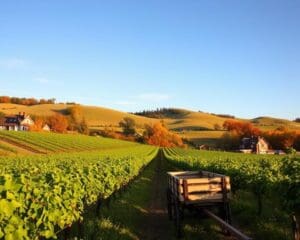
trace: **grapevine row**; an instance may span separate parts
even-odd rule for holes
[[[61,154],[26,156],[10,158],[0,158],[0,239],[4,238],[5,240],[16,239],[26,239],[55,238],[58,232],[78,220],[82,220],[82,214],[85,207],[101,199],[108,198],[112,193],[128,183],[131,179],[139,173],[140,169],[151,161],[157,153],[157,148],[149,146],[135,144],[130,147],[111,150],[104,150],[102,151]]]
[[[166,158],[176,166],[182,169],[193,170],[197,170],[201,169],[219,173],[225,174],[231,177],[231,184],[233,192],[242,189],[247,189],[253,192],[257,198],[258,202],[258,213],[261,213],[262,209],[262,198],[267,193],[273,195],[280,199],[283,208],[287,208],[289,212],[300,216],[300,158],[295,156],[288,156],[284,157],[271,155],[261,155],[221,152],[192,150],[176,149],[165,149],[164,152]]]

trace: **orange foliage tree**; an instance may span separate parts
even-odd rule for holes
[[[144,141],[149,144],[158,146],[163,147],[173,147],[177,146],[182,147],[184,146],[182,139],[177,134],[173,133],[170,132],[162,123],[158,122],[153,125],[146,125],[145,127],[146,129],[144,133]]]
[[[63,133],[67,131],[68,125],[68,121],[66,117],[60,114],[56,113],[56,114],[50,117],[49,117],[48,121],[51,128],[51,129],[55,132]]]
[[[295,142],[297,142],[296,139],[297,141],[299,137],[295,131],[290,131],[287,129],[283,127],[284,128],[277,128],[276,130],[264,132],[264,136],[274,149],[286,149],[294,146]]]
[[[44,127],[44,122],[43,118],[37,117],[36,117],[34,121],[34,125],[30,126],[30,131],[35,131],[37,132],[42,131],[43,125]]]
[[[243,122],[234,120],[226,120],[223,124],[224,129],[225,129],[231,132],[235,132],[236,134],[242,138],[243,137],[259,136],[261,133],[261,132],[258,128],[254,127],[251,123],[247,122]]]
[[[0,103],[10,103],[10,97],[8,96],[0,96]]]
[[[247,137],[258,136],[261,134],[261,131],[250,123],[249,122],[245,122],[229,119],[230,120],[226,120],[223,124],[223,128],[229,132],[224,133],[222,137],[219,142],[221,148],[223,148],[227,150],[233,150],[239,148],[240,142],[243,137]]]

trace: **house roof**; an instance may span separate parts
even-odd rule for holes
[[[0,125],[5,126],[11,126],[20,125],[23,120],[27,117],[29,116],[25,116],[24,112],[23,114],[12,115],[8,115],[4,117],[4,118],[0,120]]]

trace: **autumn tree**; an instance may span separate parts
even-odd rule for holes
[[[81,106],[80,105],[77,105],[67,108],[67,111],[66,111],[69,116],[68,115],[69,125],[69,129],[72,131],[77,131],[80,133],[88,135],[89,134],[89,130],[88,125],[84,117],[83,110]]]
[[[259,136],[261,132],[258,128],[254,127],[251,123],[247,122],[238,121],[234,120],[226,120],[223,124],[223,128],[231,132],[235,132],[240,138],[247,137],[255,136]]]
[[[214,130],[218,131],[222,130],[222,127],[217,123],[215,124],[214,125]]]
[[[88,125],[84,117],[78,125],[77,124],[77,129],[79,133],[87,135],[89,135],[89,130]]]
[[[40,99],[39,102],[39,104],[47,104],[47,100],[45,99]]]
[[[136,132],[136,125],[135,120],[129,117],[124,117],[122,121],[119,122],[119,126],[122,128],[123,132],[126,136],[130,135],[134,135]]]
[[[226,120],[223,124],[223,128],[229,132],[224,133],[222,137],[219,142],[220,147],[227,150],[233,150],[238,149],[242,138],[247,137],[258,136],[262,133],[261,132],[258,128],[254,127],[251,123],[247,122],[245,122],[229,119],[230,120]]]
[[[0,103],[10,103],[10,97],[6,96],[0,96]]]
[[[69,114],[71,119],[72,119],[73,122],[78,123],[82,121],[83,117],[83,110],[81,106],[80,105],[77,105],[67,108],[67,114]]]
[[[53,115],[48,119],[49,123],[51,129],[55,132],[63,133],[67,131],[68,123],[68,121],[66,117],[58,113],[54,114],[56,115]]]
[[[182,147],[184,146],[182,139],[176,134],[169,131],[161,122],[158,122],[152,125],[146,125],[144,134],[143,134],[145,142],[151,145],[154,145],[162,147],[173,147],[177,146]]]
[[[265,132],[263,135],[266,139],[271,145],[274,149],[282,149],[286,150],[287,149],[293,147],[294,144],[296,139],[297,139],[297,135],[295,131],[289,131],[288,129],[284,128],[277,128],[276,130]]]
[[[30,131],[34,131],[38,132],[43,130],[42,129],[44,125],[44,119],[40,117],[36,117],[34,121],[34,124],[30,126]]]
[[[9,103],[25,105],[29,106],[33,105],[44,104],[55,104],[56,99],[55,98],[47,99],[40,99],[40,100],[33,98],[24,98],[14,97],[4,96],[0,96],[0,103]]]

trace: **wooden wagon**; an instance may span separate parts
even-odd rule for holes
[[[200,211],[218,222],[227,233],[229,233],[239,239],[247,240],[251,239],[238,230],[231,226],[231,215],[229,202],[230,198],[230,192],[231,188],[230,183],[230,178],[227,176],[206,171],[182,171],[180,172],[168,172],[168,186],[167,190],[168,214],[170,219],[174,220],[178,237],[182,236],[182,221],[184,213],[184,209],[187,209]],[[212,208],[217,208],[220,216],[218,216],[211,211]]]

